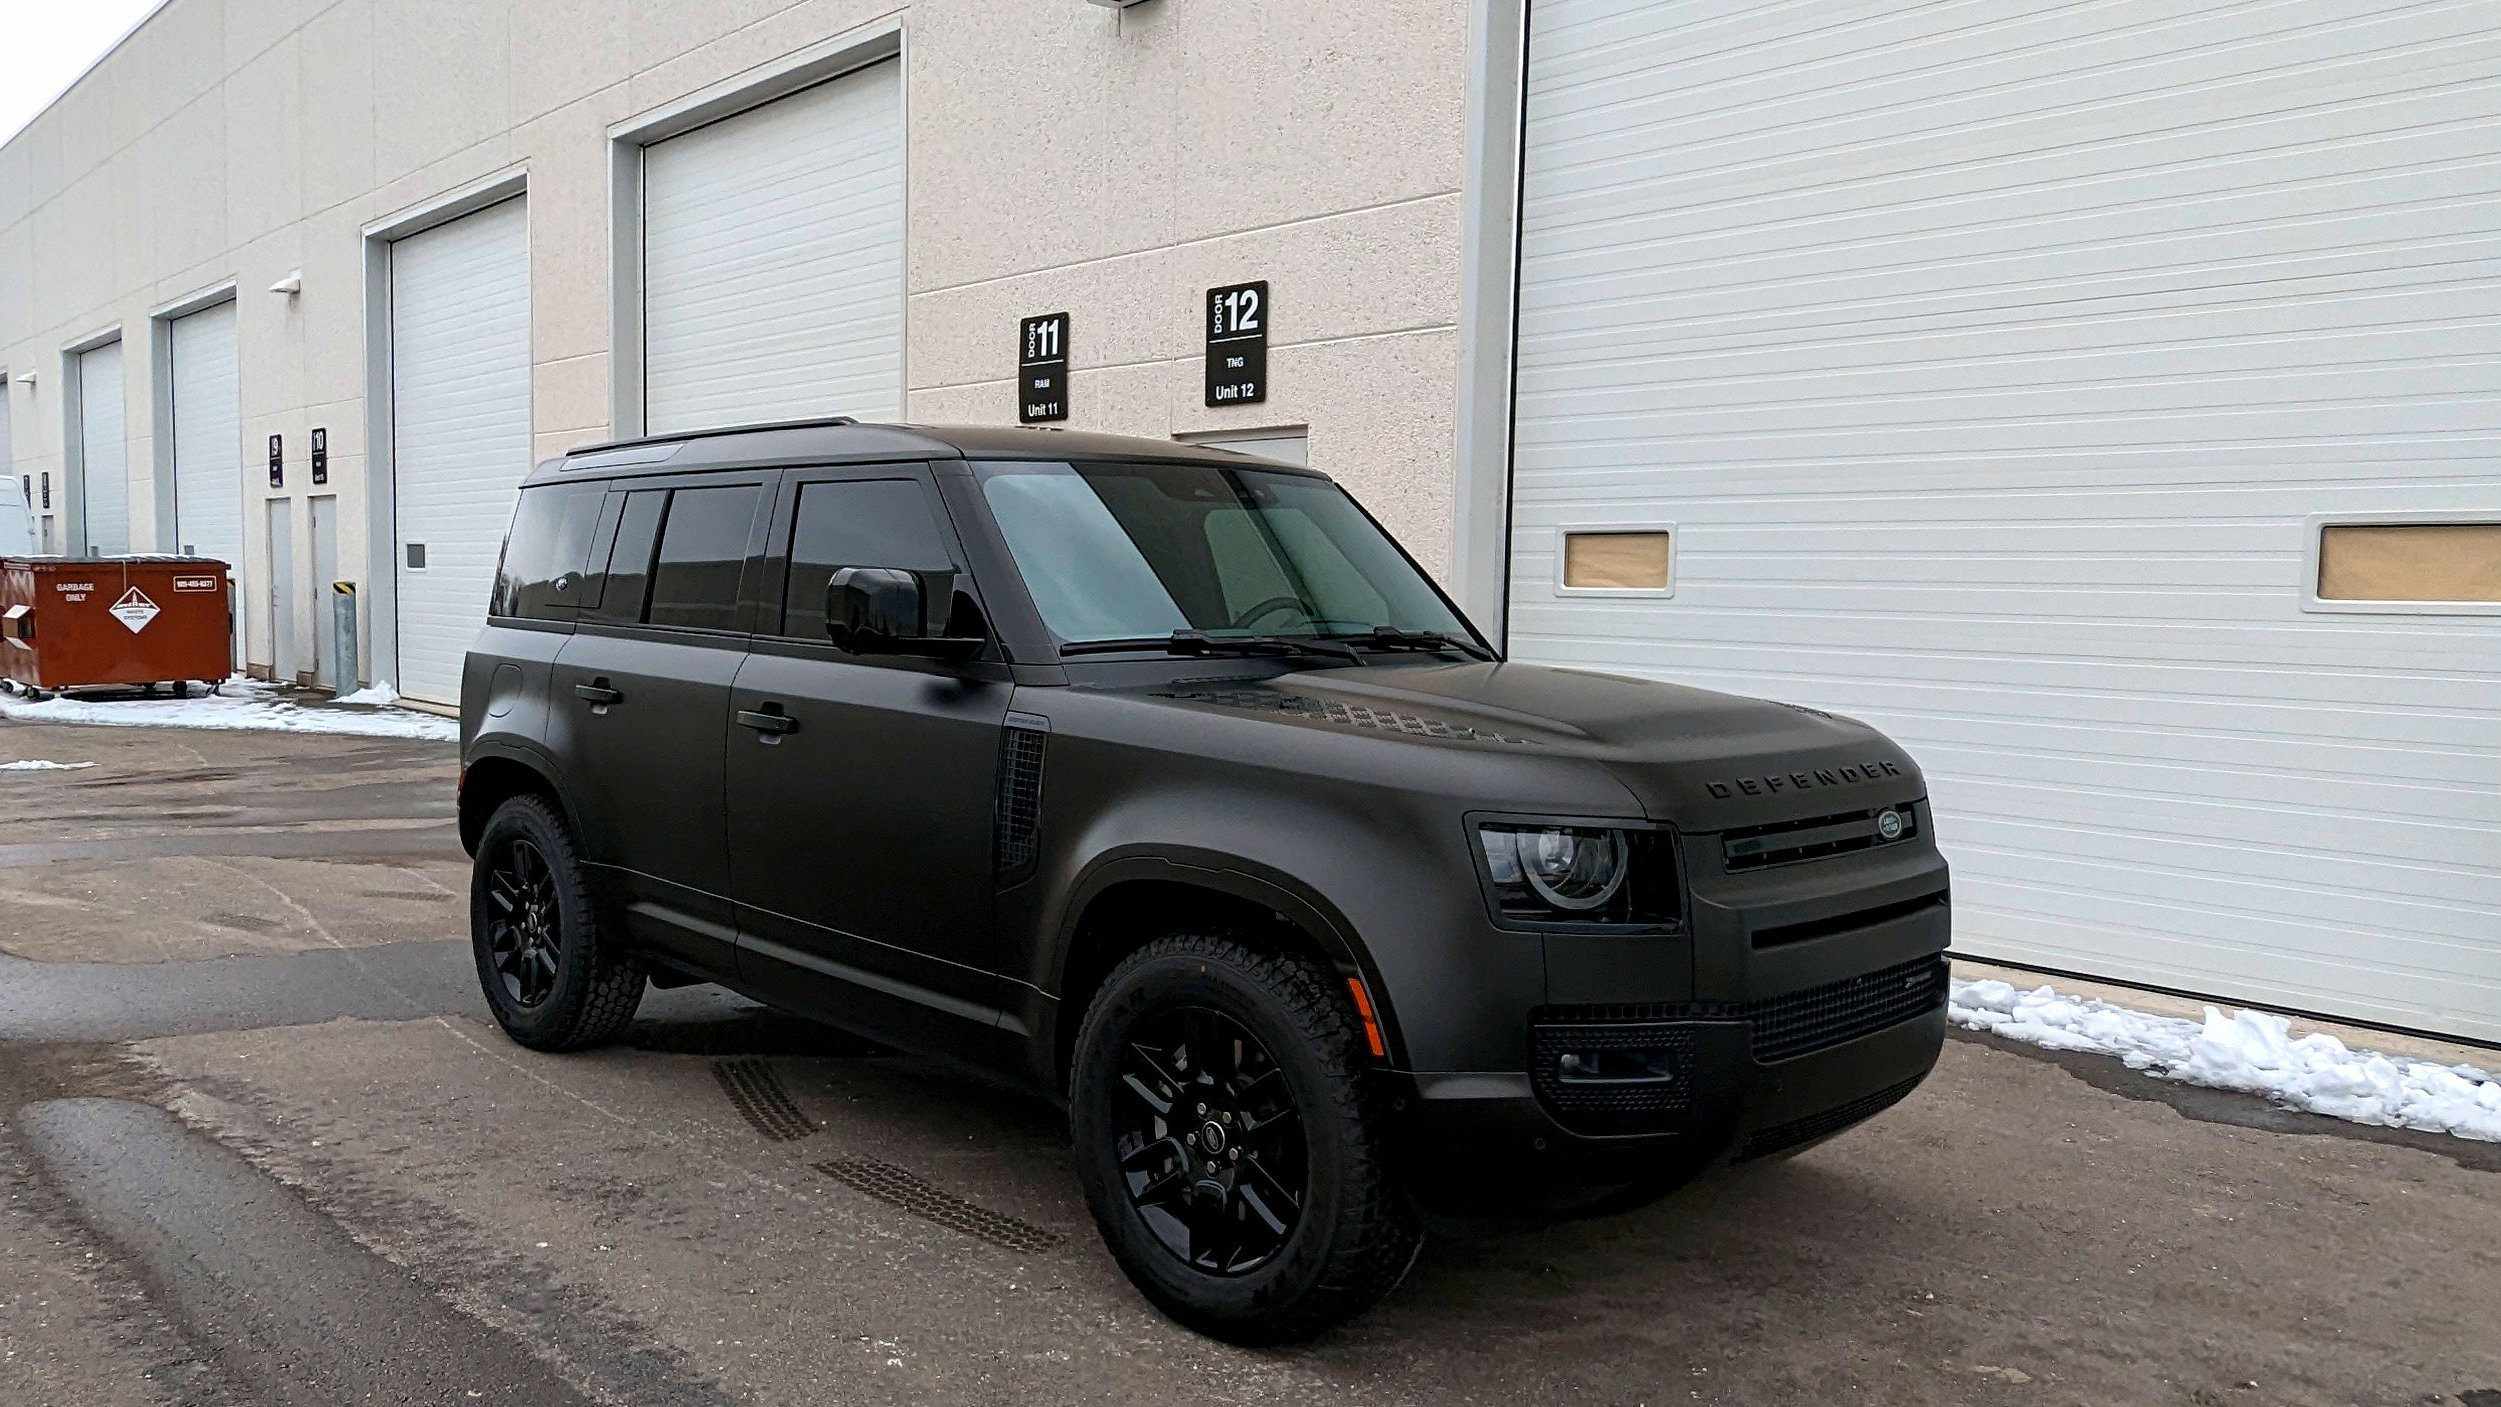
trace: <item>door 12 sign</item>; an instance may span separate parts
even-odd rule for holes
[[[1063,312],[1022,319],[1020,334],[1018,392],[1020,423],[1066,421],[1069,415],[1067,340],[1070,316]]]
[[[1267,280],[1208,289],[1206,311],[1205,404],[1210,407],[1256,403],[1265,400],[1269,301]]]

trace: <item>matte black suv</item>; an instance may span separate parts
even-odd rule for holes
[[[822,421],[596,447],[541,466],[526,482],[464,688],[461,835],[476,861],[472,916],[478,971],[497,1020],[521,1044],[562,1051],[613,1037],[650,983],[715,982],[914,1053],[971,1065],[1067,1104],[1083,1187],[1114,1257],[1148,1298],[1181,1322],[1234,1341],[1283,1341],[1356,1313],[1394,1286],[1418,1249],[1425,1214],[1553,1214],[1635,1205],[1711,1165],[1797,1150],[1902,1099],[1932,1067],[1943,1040],[1949,893],[1918,768],[1876,731],[1821,712],[1614,675],[1505,663],[1382,529],[1327,477],[1230,453],[1054,430],[900,428]]]

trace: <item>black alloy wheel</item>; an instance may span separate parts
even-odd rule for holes
[[[1079,1179],[1104,1242],[1125,1275],[1157,1308],[1187,1327],[1239,1345],[1278,1344],[1307,1338],[1364,1310],[1398,1283],[1417,1254],[1422,1230],[1399,1172],[1392,1121],[1395,1087],[1374,1055],[1343,975],[1272,935],[1184,929],[1152,940],[1114,964],[1090,998],[1071,1053],[1070,1120]]]
[[[1118,1163],[1131,1204],[1167,1251],[1201,1272],[1235,1277],[1262,1268],[1285,1247],[1301,1220],[1310,1179],[1301,1112],[1277,1060],[1242,1024],[1222,1012],[1200,1006],[1179,1006],[1153,1013],[1133,1027],[1118,1064],[1121,1093],[1113,1123]]]
[[[486,877],[489,908],[487,940],[492,963],[508,996],[517,1007],[532,1009],[543,1005],[555,989],[560,959],[559,900],[550,867],[544,854],[527,837],[509,837],[491,858]]]
[[[580,846],[551,798],[540,794],[523,794],[504,801],[488,819],[475,844],[470,899],[470,925],[474,962],[484,996],[499,1026],[520,1045],[544,1051],[576,1051],[612,1040],[631,1020],[647,984],[645,961],[602,928]]]

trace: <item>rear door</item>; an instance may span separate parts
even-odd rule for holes
[[[827,642],[824,613],[827,578],[844,565],[958,570],[959,594],[971,596],[958,546],[924,465],[792,471],[781,488],[758,634],[733,687],[727,754],[731,874],[741,927],[740,973],[749,986],[916,1045],[936,1043],[978,1056],[987,1049],[1008,996],[992,932],[993,781],[1011,685],[1004,665],[989,661],[853,655]]]
[[[734,946],[723,813],[723,756],[731,687],[753,627],[754,605],[748,594],[772,500],[772,473],[689,476],[618,484],[610,493],[608,546],[597,565],[596,606],[585,610],[552,669],[548,746],[566,768],[566,787],[589,862],[609,872],[603,889],[619,911],[612,915],[639,942],[704,976],[729,977]]]

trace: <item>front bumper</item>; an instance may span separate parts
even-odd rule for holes
[[[1412,1075],[1405,1124],[1410,1180],[1420,1201],[1436,1211],[1463,1216],[1531,1216],[1586,1200],[1593,1194],[1651,1183],[1667,1186],[1696,1169],[1803,1149],[1908,1096],[1934,1066],[1945,1037],[1946,960],[1939,954],[1761,1002],[1540,1009],[1530,1021],[1531,1073]],[[1561,1054],[1611,1047],[1652,1055],[1670,1078],[1574,1084],[1554,1075]]]

